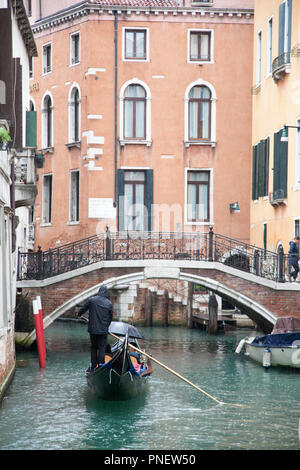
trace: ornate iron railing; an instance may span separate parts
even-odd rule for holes
[[[39,248],[37,252],[19,252],[18,267],[18,280],[44,279],[80,268],[100,261],[115,260],[133,260],[144,259],[173,260],[216,261],[240,270],[254,274],[274,281],[284,282],[287,271],[287,258],[282,251],[276,253],[224,236],[215,233],[211,230],[205,233],[191,233],[133,232],[107,232],[58,247],[44,252]]]
[[[284,75],[286,66],[290,65],[291,61],[291,52],[285,52],[274,59],[272,63],[272,75],[274,80],[278,80],[280,78],[280,74],[283,73]]]

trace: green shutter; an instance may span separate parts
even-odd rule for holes
[[[153,212],[152,208],[153,202],[153,171],[152,169],[150,170],[146,170],[145,173],[145,181],[146,185],[145,192],[145,204],[147,211],[147,221],[144,222],[146,223],[145,230],[147,231],[151,231],[153,226]]]
[[[26,147],[32,147],[36,148],[37,146],[37,122],[36,111],[26,111]]]
[[[290,52],[291,50],[291,44],[292,26],[292,9],[293,7],[292,2],[293,4],[292,0],[288,0],[288,43],[287,47],[288,47],[287,51]]]
[[[267,196],[268,194],[269,171],[269,170],[269,137],[265,139],[264,144],[264,172],[263,191],[263,196]]]
[[[253,146],[253,155],[252,174],[252,200],[256,200],[257,198],[257,180],[256,176],[257,168],[257,146]]]
[[[276,194],[279,188],[280,174],[279,159],[279,155],[280,133],[278,133],[280,132],[274,133],[274,151],[273,158],[274,156],[273,171],[273,196],[275,199],[275,194]]]
[[[257,147],[258,147],[258,182],[257,186],[258,186],[257,196],[259,197],[263,196],[263,171],[264,155],[263,157],[264,149],[264,145],[263,141],[260,141]]]
[[[278,47],[278,55],[280,55],[284,53],[284,43],[285,23],[285,3],[282,3],[279,8],[279,28]]]
[[[280,142],[280,188],[282,192],[283,197],[287,197],[287,164],[288,146],[288,142]],[[280,137],[281,139],[282,132],[281,130],[280,133]]]
[[[274,164],[273,187],[273,195],[274,199],[279,199],[287,197],[287,164],[288,146],[288,142],[281,142],[282,130],[274,134]]]

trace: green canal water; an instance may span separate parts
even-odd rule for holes
[[[300,388],[300,372],[276,368],[266,370],[243,355],[234,352],[239,340],[251,331],[242,329],[211,336],[199,330],[189,330],[177,327],[161,328],[141,328],[146,339],[140,344],[146,351],[199,386],[222,402],[244,404],[248,407],[220,405],[154,363],[154,373],[149,382],[149,389],[145,397],[128,402],[107,402],[96,399],[88,389],[84,373],[89,363],[89,340],[85,324],[56,322],[46,330],[47,356],[46,369],[40,370],[36,352],[17,353],[18,364],[13,382],[0,406],[0,450],[84,450],[95,449],[118,450],[272,450],[299,450]]]

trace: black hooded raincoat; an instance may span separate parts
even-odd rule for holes
[[[108,297],[108,290],[106,286],[101,286],[99,290],[97,295],[92,297],[80,308],[78,312],[78,316],[83,315],[89,309],[89,316],[88,333],[93,334],[100,335],[107,334],[109,326],[112,320],[112,304]]]

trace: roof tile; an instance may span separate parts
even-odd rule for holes
[[[90,0],[91,3],[97,4],[105,6],[114,6],[118,5],[120,6],[141,7],[176,7],[178,6],[175,0],[119,0]]]

